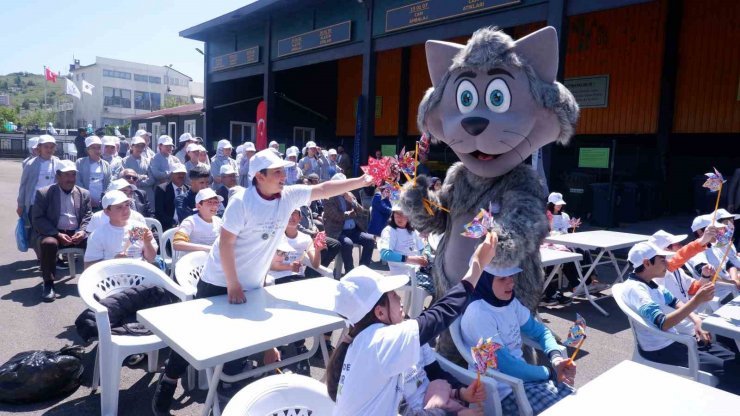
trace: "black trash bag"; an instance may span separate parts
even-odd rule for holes
[[[77,346],[63,347],[59,352],[49,351],[28,351],[17,354],[7,362],[0,367],[0,401],[13,404],[41,402],[68,395],[75,391],[80,385],[84,369],[81,359],[84,352],[84,348]]]

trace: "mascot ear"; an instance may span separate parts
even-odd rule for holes
[[[425,45],[427,64],[433,86],[436,87],[442,77],[452,64],[453,59],[459,51],[463,49],[464,45],[444,41],[428,40]]]
[[[531,65],[541,80],[547,83],[553,83],[556,77],[558,66],[559,57],[558,50],[558,39],[556,30],[552,27],[548,26],[530,34],[522,38],[515,42],[514,50],[518,54],[524,57],[527,62]]]

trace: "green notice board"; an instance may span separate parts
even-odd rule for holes
[[[393,156],[395,155],[396,147],[395,145],[389,145],[385,144],[387,145],[381,145],[381,151],[383,156]]]
[[[578,168],[603,168],[605,169],[609,167],[609,156],[610,148],[591,148],[583,147],[579,149],[579,153]]]

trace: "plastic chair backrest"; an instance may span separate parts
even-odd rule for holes
[[[178,261],[175,267],[175,280],[182,286],[193,290],[194,294],[197,287],[197,284],[201,277],[202,272],[208,258],[208,253],[203,251],[199,251],[195,252],[191,252],[181,257]]]
[[[221,415],[226,416],[242,416],[293,415],[298,416],[321,415],[332,415],[335,405],[328,395],[325,384],[309,377],[295,374],[281,374],[263,378],[245,387],[233,397]]]
[[[163,232],[163,227],[160,222],[156,219],[155,218],[145,217],[145,222],[148,228],[153,229],[157,232],[157,236],[161,236]]]
[[[174,235],[177,230],[177,227],[168,230],[160,234],[159,241],[160,254],[162,258],[166,261],[170,261],[174,264],[177,260],[177,254],[174,248],[173,243]]]
[[[453,342],[458,351],[468,364],[475,365],[475,363],[471,354],[469,348],[466,347],[462,337],[461,328],[461,318],[457,318],[450,326],[449,329]]]

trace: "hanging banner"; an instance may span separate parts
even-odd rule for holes
[[[356,122],[356,127],[354,140],[353,157],[353,176],[358,176],[360,168],[360,155],[362,123],[363,116],[362,109],[362,99],[357,99],[356,115],[357,113]]]
[[[267,112],[266,103],[263,99],[257,106],[256,115],[256,150],[259,151],[265,149],[267,146],[267,131],[266,124]]]

